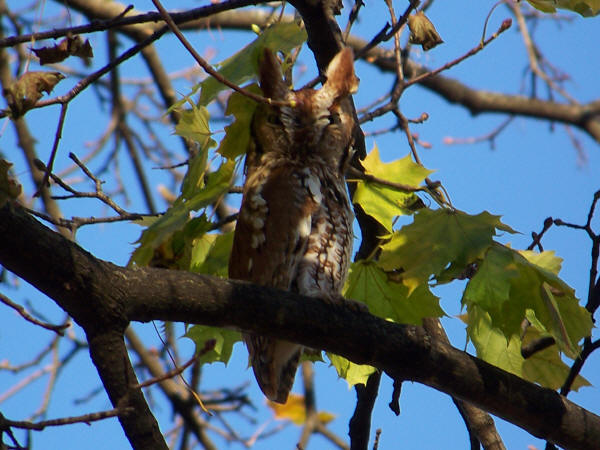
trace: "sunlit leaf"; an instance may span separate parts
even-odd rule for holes
[[[600,0],[527,0],[532,6],[541,11],[549,13],[553,13],[557,11],[557,9],[565,9],[573,11],[584,17],[591,17],[597,15],[600,11]]]
[[[233,92],[229,98],[226,111],[226,115],[233,115],[235,119],[233,123],[225,127],[225,136],[221,142],[217,151],[226,158],[233,159],[246,152],[250,141],[250,129],[252,120],[257,104],[258,103],[239,93]],[[257,85],[252,85],[246,89],[255,93],[261,93]]]
[[[350,387],[359,384],[366,384],[369,376],[377,369],[368,365],[360,365],[353,363],[345,358],[344,357],[327,352],[327,355],[331,363],[335,368],[339,377],[345,379]]]
[[[198,239],[194,240],[191,246],[192,258],[191,256],[190,270],[194,272],[214,275],[226,277],[228,273],[228,265],[231,248],[233,241],[233,232],[221,234],[204,234]]]
[[[379,261],[379,265],[386,271],[403,270],[402,277],[403,283],[408,286],[410,293],[420,285],[439,275],[451,264],[464,269],[483,256],[492,242],[497,230],[515,232],[511,228],[502,223],[499,217],[485,212],[473,216],[457,210],[443,209],[434,210],[422,209],[415,214],[413,223],[405,226],[393,234],[389,242],[383,245]]]
[[[210,148],[216,145],[215,141],[211,139],[212,132],[211,134],[209,127],[209,113],[205,106],[197,106],[191,101],[187,103],[190,105],[190,109],[180,111],[181,117],[175,128],[175,133],[180,136],[184,137],[199,143],[201,148]]]
[[[130,264],[147,265],[153,257],[155,249],[159,248],[162,244],[184,228],[190,219],[190,213],[206,207],[219,200],[227,191],[232,181],[235,163],[232,159],[222,163],[218,170],[205,177],[205,183],[203,187],[192,192],[190,198],[179,197],[163,216],[159,217],[150,227],[143,231],[142,235],[138,240],[139,245],[130,259]],[[181,246],[185,237],[181,236]]]
[[[370,313],[395,322],[420,325],[424,317],[439,317],[444,315],[444,311],[440,308],[438,298],[434,296],[425,284],[419,286],[409,295],[409,289],[401,283],[394,280],[373,262],[360,261],[352,264],[344,292],[346,298],[361,301],[367,305]]]
[[[357,183],[357,187],[352,202],[359,204],[365,212],[374,218],[385,227],[388,231],[392,232],[392,221],[394,217],[401,215],[412,214],[411,208],[419,199],[415,193],[401,191],[375,183],[361,180]],[[382,162],[380,158],[378,148],[375,146],[362,163],[368,174],[387,181],[403,184],[414,188],[418,187],[427,176],[433,172],[413,162],[410,155],[389,163]]]
[[[290,393],[287,402],[284,404],[276,403],[271,401],[267,401],[268,406],[273,410],[276,419],[283,420],[288,420],[296,425],[300,426],[304,424],[306,420],[306,409],[304,396],[298,394]],[[336,417],[335,415],[325,411],[319,411],[317,414],[320,421],[324,424],[331,422]]]
[[[477,352],[478,357],[492,364],[521,377],[523,357],[520,352],[521,343],[518,337],[513,335],[509,341],[502,331],[493,326],[489,314],[477,306],[473,306],[468,313],[468,325],[467,329],[469,337],[472,341]]]
[[[513,335],[507,340],[505,334],[498,328],[493,326],[489,314],[477,306],[473,306],[464,320],[468,323],[467,331],[476,349],[478,357],[494,365],[534,383],[538,383],[551,389],[558,389],[564,382],[570,369],[561,359],[557,346],[553,345],[532,355],[526,360],[521,354],[521,347],[542,336],[548,334],[543,331],[543,326],[539,327],[539,323],[531,311],[527,315],[533,324],[529,326],[522,341],[519,336]],[[585,378],[578,376],[573,385],[576,390],[580,387],[590,385]]]
[[[463,301],[470,314],[473,304],[483,309],[489,314],[494,327],[498,328],[508,338],[519,335],[522,323],[528,309],[532,310],[542,326],[551,333],[557,342],[561,351],[571,358],[577,357],[577,343],[591,332],[592,322],[589,313],[580,305],[572,289],[554,273],[559,269],[559,261],[553,253],[537,255],[531,252],[519,252],[498,244],[489,248],[482,263],[465,290]],[[534,263],[544,264],[547,268]]]
[[[530,262],[547,270],[551,272],[557,276],[561,269],[563,259],[555,255],[555,251],[550,251],[536,252],[528,250],[520,250],[519,253],[523,256]]]
[[[524,360],[522,364],[522,377],[530,381],[536,382],[544,386],[555,390],[560,388],[564,383],[570,371],[570,367],[562,361],[557,345],[553,345],[535,353],[530,357]],[[527,330],[523,339],[523,345],[527,345],[533,340],[538,339],[542,336],[542,332],[534,326],[530,326]],[[590,386],[590,382],[580,375],[573,382],[572,388],[576,390],[584,386]]]
[[[241,341],[241,334],[237,331],[221,328],[212,327],[200,325],[194,325],[188,329],[184,336],[192,340],[196,346],[196,351],[204,350],[207,341],[214,340],[215,344],[212,349],[200,356],[199,363],[223,362],[226,366],[232,354],[233,346],[236,342]]]

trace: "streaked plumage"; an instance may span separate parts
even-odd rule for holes
[[[344,172],[351,154],[353,122],[348,96],[357,89],[358,79],[354,76],[352,51],[344,48],[331,62],[326,73],[327,80],[321,89],[290,90],[282,79],[280,66],[273,54],[266,49],[260,63],[260,84],[265,96],[278,100],[286,100],[295,106],[276,107],[262,104],[258,107],[252,123],[252,141],[246,157],[246,178],[241,208],[237,223],[229,269],[230,277],[322,298],[338,299],[347,274],[352,248],[352,226],[353,216],[346,190]],[[302,347],[290,342],[247,334],[243,336],[247,345],[255,375],[262,390],[270,400],[285,403],[292,386]]]

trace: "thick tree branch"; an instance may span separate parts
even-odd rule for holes
[[[123,338],[123,330],[106,323],[102,331],[97,327],[84,327],[89,345],[90,356],[99,374],[106,391],[114,407],[121,410],[132,411],[119,414],[119,421],[130,443],[134,449],[144,450],[151,449],[169,449],[161,433],[157,422],[149,408],[140,388],[136,386],[138,381],[129,359],[126,347]],[[91,332],[87,330],[95,329]]]
[[[233,327],[263,335],[281,338],[333,352],[360,364],[370,364],[387,372],[393,377],[419,382],[469,402],[525,429],[534,435],[567,448],[593,448],[600,440],[600,417],[576,405],[554,391],[537,386],[432,338],[422,327],[394,324],[370,315],[312,298],[238,282],[184,272],[148,268],[126,269],[95,258],[83,249],[42,225],[16,205],[5,205],[0,211],[0,263],[48,295],[83,327],[90,339],[90,351],[93,357],[99,343],[115,349],[115,364],[124,368],[121,375],[130,373],[126,366],[119,362],[123,329],[127,321],[165,320]],[[99,371],[110,370],[95,359]]]

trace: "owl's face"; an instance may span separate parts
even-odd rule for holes
[[[348,50],[339,53],[331,62],[326,72],[327,80],[320,89],[312,89],[308,88],[297,91],[291,91],[282,78],[279,64],[271,52],[266,51],[260,63],[260,84],[265,95],[276,100],[288,101],[291,106],[280,107],[262,104],[257,108],[252,125],[253,141],[254,149],[250,149],[258,157],[282,156],[288,159],[301,161],[307,164],[311,163],[324,164],[329,167],[342,169],[349,156],[352,143],[353,121],[349,96],[356,88],[357,80],[353,71],[353,54]]]

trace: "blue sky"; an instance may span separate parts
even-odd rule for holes
[[[449,146],[442,143],[445,137],[465,138],[487,134],[504,121],[504,116],[489,114],[475,116],[417,86],[408,90],[401,99],[401,108],[406,117],[416,117],[426,111],[430,120],[411,128],[433,147],[418,150],[425,167],[437,170],[430,178],[442,181],[456,208],[472,213],[486,211],[503,216],[503,221],[523,234],[500,237],[516,248],[528,247],[531,231],[539,231],[545,218],[550,216],[577,223],[584,222],[594,192],[600,188],[600,160],[598,144],[576,129],[571,130],[584,148],[585,161],[577,153],[563,125],[517,117],[497,139],[493,150],[488,143]],[[434,449],[466,449],[467,432],[449,396],[416,384],[404,383],[401,400],[402,415],[397,419],[387,406],[391,393],[391,381],[384,376],[373,418],[373,429],[383,429],[379,448]],[[534,36],[546,58],[572,77],[564,86],[577,100],[584,102],[600,97],[597,79],[600,57],[595,44],[600,39],[599,19],[585,19],[565,12],[569,20],[558,24],[546,19],[539,23]],[[513,27],[480,53],[444,74],[478,89],[528,95],[530,77],[523,74],[528,60],[515,22]],[[428,14],[446,43],[416,58],[433,69],[463,54],[479,42],[485,17],[494,2],[458,0],[451,2],[436,2]],[[89,403],[73,406],[73,399],[83,397],[99,386],[97,374],[84,350],[61,374],[46,417],[55,418],[111,408],[105,394],[96,395]],[[110,106],[100,104],[92,88],[87,90],[70,106],[55,167],[58,171],[71,164],[67,153],[86,154],[85,144],[97,139],[106,125],[104,113]],[[82,448],[113,449],[130,448],[115,419],[89,425],[78,425],[33,434],[35,448],[78,449]],[[562,228],[550,230],[544,240],[544,248],[554,250],[564,259],[562,277],[582,296],[586,296],[591,244],[582,233]],[[141,229],[128,223],[84,227],[77,233],[78,243],[97,256],[121,265],[126,263]],[[5,307],[0,305],[0,362],[5,359],[14,364],[28,360],[48,343],[50,333],[24,323]],[[251,379],[250,395],[260,409],[258,424],[234,423],[247,436],[273,417],[246,367],[246,350],[238,344],[228,367],[219,364],[202,369],[205,389],[239,385]],[[341,436],[346,436],[348,419],[354,408],[355,393],[323,363],[316,365],[317,408],[339,414],[330,427]],[[220,61],[254,37],[250,33],[214,31],[191,34],[192,41],[202,53],[208,47],[218,52],[212,61]],[[14,420],[24,419],[38,407],[45,388],[46,375],[0,405],[0,412]],[[58,106],[29,112],[28,119],[37,141],[38,157],[47,161],[58,119]],[[436,289],[448,317],[443,320],[454,346],[465,347],[464,325],[459,321],[461,284]],[[358,108],[387,91],[395,78],[361,62],[355,67],[362,84],[355,98]],[[1,287],[2,292],[19,303],[29,302],[52,321],[60,322],[64,314],[34,289],[21,282],[19,289]],[[15,171],[29,196],[33,192],[23,158],[16,144],[10,123],[0,135],[0,150],[15,166]],[[388,20],[384,2],[368,2],[354,31],[368,39]],[[192,59],[171,36],[159,41],[157,48],[169,72],[192,66]],[[403,135],[396,133],[366,139],[368,150],[376,143],[387,162],[404,156],[410,151]],[[530,444],[542,449],[545,444],[515,426],[496,420],[507,449],[525,449]],[[293,448],[301,430],[290,425],[275,438],[256,444],[255,448]],[[70,201],[61,203],[65,216],[107,213],[93,201]],[[598,387],[590,387],[568,398],[593,411],[600,402]],[[133,78],[148,77],[145,65],[132,59],[122,66],[122,75]],[[170,423],[171,411],[157,391],[153,408],[162,425]],[[594,386],[600,386],[600,362],[592,356],[583,373]],[[98,61],[104,61],[105,38],[101,33],[89,36]],[[314,64],[306,47],[301,55],[309,71],[295,82],[300,86],[314,75]],[[151,325],[136,325],[136,329],[150,345],[160,345]],[[487,30],[492,33],[509,13],[503,5],[495,10]],[[0,371],[0,396],[21,378]],[[144,210],[139,191],[133,188],[126,208],[132,211]],[[121,169],[124,180],[133,177],[128,160],[121,151]],[[163,174],[147,165],[153,185],[167,181]],[[392,125],[390,117],[364,127],[366,132]],[[54,92],[61,95],[77,82],[67,77]],[[161,137],[173,148],[179,149],[178,137],[164,133]],[[330,448],[322,438],[315,436],[308,448]],[[153,9],[150,2],[133,2],[139,10]],[[164,2],[166,8],[184,8],[183,2]],[[177,82],[180,94],[188,93],[189,84]],[[63,343],[58,350],[62,356],[70,350],[69,345]],[[50,18],[54,5],[49,3],[44,15]],[[407,2],[396,2],[398,16]],[[537,90],[544,99],[546,88],[540,83]],[[106,152],[92,167],[99,167],[107,156]],[[74,24],[87,22],[74,14]],[[191,343],[181,343],[192,352]],[[301,391],[298,376],[295,391]],[[131,44],[124,40],[121,51]]]

